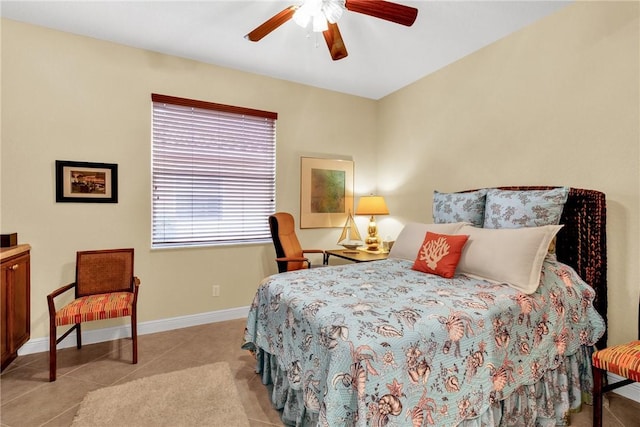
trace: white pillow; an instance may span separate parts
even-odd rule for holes
[[[527,294],[535,293],[539,285],[542,265],[547,254],[550,242],[563,225],[549,225],[537,227],[529,227],[509,229],[491,229],[481,228],[465,225],[457,233],[470,236],[464,248],[456,272],[474,277],[507,284]]]
[[[424,223],[407,223],[396,239],[389,253],[389,258],[399,258],[414,261],[425,238],[426,232],[429,231],[434,233],[452,235],[457,234],[461,227],[468,223],[458,223],[426,224]]]

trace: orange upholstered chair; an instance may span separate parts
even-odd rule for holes
[[[276,260],[279,272],[291,271],[311,267],[309,259],[305,257],[305,253],[315,253],[324,254],[324,251],[319,249],[302,249],[295,232],[295,225],[293,216],[285,212],[279,212],[269,216],[269,225],[276,253]]]
[[[121,317],[130,316],[133,346],[133,364],[137,364],[137,329],[136,306],[140,280],[133,275],[134,265],[134,249],[111,249],[103,250],[77,252],[76,261],[76,278],[75,282],[62,287],[47,296],[50,325],[50,368],[49,381],[56,381],[56,346],[75,329],[76,333],[77,348],[81,349],[81,323],[90,321]],[[75,289],[75,299],[60,309],[56,310],[54,298],[72,289]],[[57,326],[72,325],[61,337],[57,338]]]
[[[602,427],[602,412],[603,394],[611,390],[636,382],[640,382],[640,301],[639,303],[638,328],[638,340],[624,344],[605,348],[593,353],[592,358],[594,384],[593,421],[593,427]],[[608,371],[626,379],[610,384],[604,385]]]

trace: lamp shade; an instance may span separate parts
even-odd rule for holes
[[[385,201],[382,196],[372,196],[362,196],[359,200],[358,205],[356,209],[356,215],[386,215],[390,214]]]

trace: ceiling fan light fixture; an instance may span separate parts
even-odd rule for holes
[[[306,0],[297,8],[293,16],[293,20],[300,26],[306,28],[312,21],[312,28],[314,32],[325,32],[328,28],[328,23],[336,23],[342,15],[345,5],[344,0]]]
[[[345,8],[345,2],[341,0],[328,0],[324,2],[322,9],[326,18],[328,22],[334,24],[340,19]]]
[[[314,16],[313,17],[313,31],[316,32],[323,32],[327,30],[328,28],[327,20],[324,14],[319,14]]]
[[[293,15],[293,19],[296,24],[304,28],[308,26],[312,16],[309,12],[309,8],[305,8],[304,4],[298,8]]]

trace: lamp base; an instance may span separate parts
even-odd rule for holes
[[[374,215],[371,215],[369,222],[368,229],[367,228],[368,235],[365,239],[365,243],[367,247],[367,250],[372,251],[377,251],[379,247],[380,241],[377,231],[377,226]]]
[[[365,240],[366,249],[370,251],[377,251],[379,248],[380,240],[377,236],[373,236],[369,235]]]

